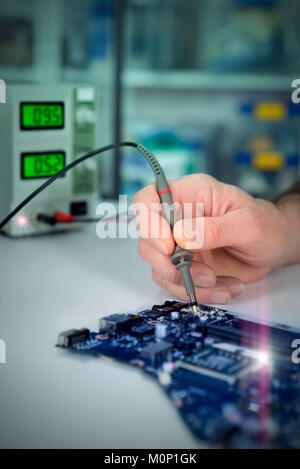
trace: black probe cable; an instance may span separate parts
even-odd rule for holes
[[[117,144],[112,144],[104,146],[85,154],[66,166],[61,170],[50,178],[27,197],[3,220],[0,223],[0,230],[25,206],[35,197],[41,192],[45,189],[57,179],[82,162],[96,155],[115,148],[120,147],[131,147],[136,148],[139,146],[133,142],[121,142]]]

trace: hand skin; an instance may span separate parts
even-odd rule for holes
[[[151,265],[153,279],[156,284],[178,297],[188,301],[180,273],[171,262],[171,255],[174,249],[174,235],[176,242],[183,248],[194,252],[191,271],[195,286],[198,303],[226,304],[234,297],[242,293],[245,284],[260,279],[274,269],[283,265],[300,262],[300,195],[286,195],[275,204],[264,200],[254,198],[237,187],[222,183],[207,174],[195,174],[169,182],[175,203],[181,204],[188,202],[195,204],[199,202],[204,203],[204,242],[202,246],[191,238],[187,224],[182,220],[177,223],[167,237],[151,238],[149,234],[153,224],[168,229],[166,222],[156,210],[151,211],[151,204],[159,204],[155,183],[147,186],[135,195],[133,202],[147,205],[147,222],[138,210],[137,214],[141,235],[138,247],[139,256]],[[196,223],[195,218],[192,223]]]

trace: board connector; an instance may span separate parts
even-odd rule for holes
[[[59,334],[58,340],[58,344],[57,345],[65,347],[69,347],[78,343],[88,340],[90,337],[90,333],[89,329],[85,328],[79,330],[73,329],[65,331]]]

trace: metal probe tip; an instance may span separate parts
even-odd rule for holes
[[[198,314],[197,301],[195,296],[193,295],[191,295],[190,298],[190,304],[192,308],[192,310],[195,315]]]
[[[183,280],[187,295],[190,301],[190,304],[195,315],[198,313],[197,306],[197,301],[196,297],[194,284],[192,278],[190,270],[191,265],[191,261],[186,261],[183,257],[176,267],[181,272],[183,279]]]

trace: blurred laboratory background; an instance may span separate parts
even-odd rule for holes
[[[300,0],[50,0],[2,0],[0,7],[0,76],[8,84],[17,82],[36,83],[85,83],[97,86],[99,93],[99,143],[104,145],[120,139],[131,140],[142,143],[155,152],[170,179],[194,172],[206,172],[222,180],[239,186],[254,195],[271,199],[284,190],[299,176],[300,105],[291,103],[292,81],[300,76],[300,26]],[[105,155],[99,168],[100,194],[102,198],[113,198],[119,193],[131,195],[153,179],[152,172],[136,151],[127,149]]]

